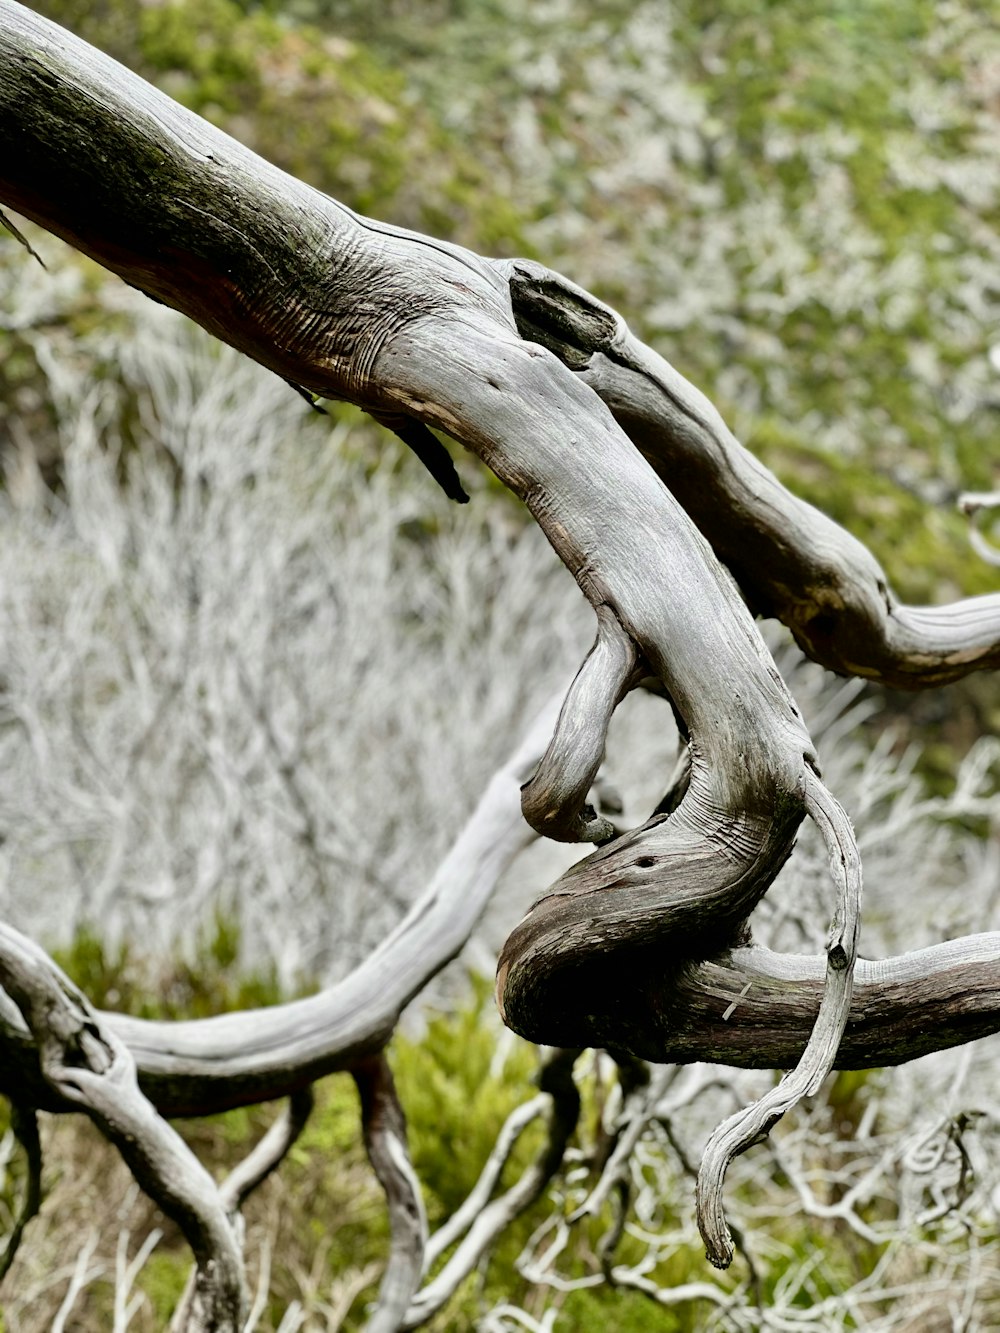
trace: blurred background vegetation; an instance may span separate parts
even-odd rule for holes
[[[636,329],[716,402],[738,435],[795,491],[827,511],[871,547],[906,600],[936,601],[996,589],[997,573],[974,555],[954,502],[960,491],[1000,487],[1000,13],[992,0],[845,0],[819,7],[806,0],[383,0],[166,0],[35,0],[34,7],[105,50],[266,157],[359,210],[493,254],[537,256],[618,307]],[[13,243],[0,242],[0,454],[12,507],[54,523],[85,493],[71,467],[81,419],[71,397],[99,386],[90,421],[125,485],[129,456],[155,444],[183,472],[183,449],[167,431],[153,371],[129,366],[127,349],[148,316],[95,266],[39,235],[47,276]],[[317,1328],[356,1327],[377,1280],[386,1232],[381,1205],[363,1159],[350,1081],[332,1079],[294,1159],[254,1204],[252,1227],[274,1258],[273,1328],[297,1299]],[[497,1057],[498,1028],[478,991],[397,1042],[394,1055],[432,1218],[444,1216],[472,1181],[507,1111],[529,1095],[535,1056],[520,1045]],[[125,938],[102,938],[84,916],[61,959],[95,1001],[148,1013],[194,1015],[276,998],[330,977],[327,954],[287,959],[232,923],[233,892],[171,959],[153,962]],[[953,801],[956,762],[980,733],[1000,731],[997,683],[986,676],[911,699],[868,690],[859,722],[879,755],[893,755],[939,818],[971,838],[944,858],[955,867],[996,852],[1000,823],[987,805]],[[110,1328],[118,1235],[140,1238],[154,1221],[81,1126],[60,1123],[50,1206],[34,1237],[37,1322],[21,1302],[8,1328],[43,1329],[59,1304],[45,1277],[64,1266],[80,1179],[109,1180],[97,1277],[72,1328]],[[314,466],[326,447],[340,451],[345,486],[383,478],[406,511],[392,526],[393,564],[463,551],[444,503],[391,439],[334,404],[332,429],[300,413]],[[796,1217],[773,1244],[799,1260],[821,1245],[826,1257],[793,1298],[804,1311],[861,1280],[874,1260],[844,1227]],[[560,1297],[557,1329],[705,1328],[705,1304],[665,1312],[642,1296],[579,1288]],[[541,1313],[546,1302],[512,1271],[539,1215],[525,1220],[433,1328],[471,1328],[479,1312],[505,1297]],[[138,1274],[133,1328],[159,1329],[187,1273],[183,1249],[169,1234]],[[467,459],[458,460],[502,561],[517,542],[522,513]],[[267,1110],[235,1114],[191,1130],[207,1160],[220,1168],[268,1118]],[[488,754],[453,780],[473,794],[535,696],[525,687],[505,704],[491,703]],[[850,1121],[889,1096],[877,1076],[836,1082],[817,1115]],[[50,624],[65,634],[83,594],[55,557],[39,599]],[[657,1278],[678,1282],[706,1276],[688,1225]],[[58,878],[39,839],[15,863],[50,888]],[[576,1233],[568,1273],[593,1272],[596,1233]],[[601,1077],[590,1072],[585,1135],[600,1138]],[[290,470],[288,510],[321,493],[314,471],[305,481]],[[437,646],[473,623],[437,606]],[[455,607],[458,584],[445,578],[420,604]],[[394,831],[401,849],[433,815],[422,807]],[[530,668],[548,681],[562,661],[536,648]],[[690,1182],[679,1167],[673,1208],[690,1213]],[[76,864],[86,868],[95,833],[74,833]],[[503,614],[508,638],[528,640],[536,631]],[[18,1162],[8,1154],[6,1208],[19,1187]],[[5,840],[25,814],[13,802],[4,806]],[[431,860],[455,829],[428,834]],[[774,1287],[782,1268],[764,1266],[763,1288]],[[578,622],[568,614],[562,645],[573,644]],[[873,1222],[892,1211],[884,1200],[871,1205]]]
[[[635,328],[717,403],[736,433],[793,489],[831,514],[872,547],[905,600],[950,599],[994,588],[996,573],[973,555],[954,501],[962,490],[991,490],[1000,479],[1000,234],[1000,15],[994,2],[849,0],[819,8],[808,1],[727,0],[720,4],[566,0],[298,0],[253,4],[224,1],[38,0],[35,7],[95,43],[284,168],[364,212],[496,254],[534,254],[619,307]],[[946,773],[949,744],[965,745],[983,725],[1000,726],[995,693],[976,679],[948,697],[886,702],[896,715],[917,720],[931,746],[927,761]],[[0,449],[18,387],[30,381],[31,353],[13,338],[0,370]]]
[[[807,0],[650,3],[501,0],[371,4],[366,0],[292,0],[252,6],[231,0],[176,0],[135,5],[123,0],[38,0],[34,7],[100,46],[273,161],[363,212],[460,242],[489,254],[534,254],[620,307],[635,327],[720,405],[740,437],[789,483],[869,542],[907,598],[968,594],[994,587],[995,575],[973,558],[952,502],[961,490],[989,490],[999,478],[1000,258],[1000,17],[994,4],[848,0],[819,9]]]

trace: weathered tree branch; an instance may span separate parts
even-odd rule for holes
[[[872,1068],[898,1064],[987,1035],[1000,1029],[1000,933],[988,933],[952,940],[893,958],[858,961],[849,1017],[835,1064],[840,1069]],[[815,1020],[823,984],[823,963],[819,957],[781,955],[759,947],[743,948],[688,968],[678,977],[674,1026],[662,1019],[656,1057],[684,1061],[707,1059],[743,1067],[760,1067],[759,1052],[768,1050],[767,1067],[788,1068],[798,1057]]]
[[[733,573],[752,610],[783,621],[805,653],[833,671],[872,678],[903,689],[937,685],[1000,665],[1000,592],[939,607],[912,607],[901,604],[888,586],[884,572],[866,548],[824,513],[793,495],[736,440],[711,402],[662,358],[633,335],[620,315],[558,274],[538,264],[518,260],[510,266],[515,317],[522,332],[549,347],[600,396]]]
[[[815,775],[806,782],[806,807],[818,824],[829,852],[840,892],[826,950],[827,963],[825,985],[815,1023],[804,1050],[793,1070],[748,1109],[738,1112],[716,1128],[705,1148],[697,1183],[697,1208],[699,1225],[711,1263],[720,1268],[729,1267],[734,1253],[722,1206],[722,1184],[731,1161],[769,1133],[772,1126],[804,1097],[814,1095],[835,1063],[850,1010],[861,908],[861,867],[854,835],[846,816]]]
[[[427,1221],[420,1186],[409,1156],[405,1118],[386,1056],[381,1052],[358,1063],[352,1070],[360,1097],[365,1146],[372,1166],[386,1196],[390,1225],[390,1253],[380,1288],[378,1302],[367,1327],[368,1333],[394,1333],[403,1326],[403,1319],[418,1288],[424,1271],[427,1236]]]
[[[304,1129],[314,1105],[312,1087],[306,1087],[293,1093],[279,1116],[263,1137],[247,1155],[229,1174],[219,1186],[219,1196],[233,1226],[242,1252],[245,1230],[240,1212],[247,1198],[281,1163]],[[192,1273],[171,1320],[171,1333],[197,1333],[197,1268]],[[253,1327],[254,1313],[252,1309],[246,1323],[249,1329]]]
[[[562,691],[544,707],[509,760],[497,771],[426,889],[392,933],[348,977],[319,994],[275,1007],[186,1022],[149,1021],[112,1013],[100,1013],[99,1021],[127,1044],[135,1059],[141,1088],[163,1114],[173,1116],[206,1114],[293,1093],[329,1073],[350,1068],[357,1060],[383,1049],[404,1007],[463,948],[503,873],[516,855],[536,838],[520,814],[520,788],[537,765],[557,717]],[[19,1092],[43,1109],[65,1109],[40,1074],[36,1045],[16,1008],[0,990],[0,1039],[5,1058],[0,1064],[0,1091]]]
[[[314,1096],[311,1086],[293,1092],[278,1118],[247,1156],[232,1170],[219,1187],[220,1195],[227,1210],[232,1214],[241,1209],[246,1200],[280,1164],[298,1139],[305,1128],[314,1107]]]
[[[119,1151],[140,1185],[181,1229],[195,1254],[198,1266],[190,1328],[193,1333],[241,1333],[247,1306],[241,1250],[214,1182],[181,1139],[138,1090],[133,1059],[124,1043],[100,1024],[88,1002],[39,949],[9,927],[0,925],[0,984],[18,1006],[38,1046],[42,1074],[61,1100],[86,1113]]]
[[[493,1149],[470,1193],[455,1212],[429,1238],[426,1249],[426,1263],[429,1268],[468,1232],[489,1202],[506,1164],[519,1138],[526,1128],[551,1107],[551,1096],[541,1092],[510,1113],[497,1136]]]
[[[715,1144],[701,1189],[713,1258],[727,1257],[719,1200],[725,1162],[829,1070],[857,1003],[850,998],[860,883],[851,828],[820,783],[812,742],[747,610],[781,616],[810,655],[832,668],[905,685],[931,684],[1000,663],[1000,595],[928,610],[898,606],[870,555],[832,522],[789,495],[730,435],[712,407],[597,300],[539,265],[490,261],[456,247],[364,219],[264,162],[105,57],[10,0],[0,0],[0,198],[309,393],[347,400],[426,443],[426,427],[441,429],[476,453],[527,505],[598,615],[599,643],[578,676],[525,806],[536,824],[561,837],[606,837],[609,831],[584,808],[612,711],[640,662],[663,684],[689,741],[690,767],[665,811],[572,867],[511,935],[500,959],[497,996],[508,1024],[536,1040],[568,1047],[594,1044],[655,1059],[714,1058],[715,1016],[701,989],[717,968],[729,979],[753,909],[775,878],[807,810],[838,845],[840,892],[823,979],[786,985],[781,971],[758,975],[784,995],[788,1029],[753,1054],[764,1065],[781,1049],[798,1070]],[[475,910],[449,921],[456,899],[441,879],[395,933],[340,989],[269,1012],[173,1026],[113,1020],[137,1059],[144,1087],[164,1111],[187,1112],[286,1093],[380,1051],[403,1005],[466,938]],[[505,792],[454,856],[478,905],[524,834],[513,821]],[[899,1050],[919,1018],[914,1007],[899,1027],[874,1025],[880,1040]],[[33,1092],[30,1042],[15,1020],[6,1029]],[[890,997],[897,963],[883,965],[880,993]],[[453,482],[437,453],[430,460],[448,486]],[[743,1015],[743,992],[724,1007]],[[685,1033],[693,1055],[673,1053]],[[932,1038],[947,1045],[947,1023]],[[964,960],[971,981],[979,958]]]
[[[635,644],[608,607],[597,605],[598,637],[567,693],[552,740],[533,778],[522,788],[522,811],[529,824],[540,834],[559,841],[603,843],[614,835],[614,826],[586,803],[603,759],[608,727],[615,708],[637,679],[638,657]]]
[[[1000,507],[1000,491],[989,493],[965,493],[959,497],[959,508],[970,520],[969,536],[974,549],[987,563],[1000,567],[1000,548],[991,543],[977,525],[977,516]]]

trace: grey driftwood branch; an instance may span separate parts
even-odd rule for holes
[[[246,1200],[280,1164],[303,1132],[313,1109],[314,1099],[312,1087],[305,1087],[292,1093],[281,1113],[262,1138],[240,1163],[232,1170],[219,1187],[221,1199],[228,1212],[232,1214],[241,1209]]]
[[[1000,491],[986,493],[965,493],[960,496],[958,502],[959,508],[970,520],[969,536],[974,549],[987,563],[1000,567],[1000,549],[990,541],[977,525],[978,516],[983,513],[1000,508]]]
[[[596,612],[600,642],[574,687],[528,809],[535,822],[563,837],[605,836],[585,808],[585,784],[603,747],[608,718],[636,663],[662,683],[690,741],[690,771],[675,807],[601,848],[569,871],[510,936],[498,970],[498,1000],[509,1024],[530,1038],[563,1046],[594,1044],[662,1060],[674,1059],[678,1033],[712,1028],[717,1017],[693,982],[712,966],[728,975],[747,937],[746,920],[786,859],[806,812],[840,840],[844,865],[854,865],[853,835],[820,782],[810,737],[754,626],[751,611],[781,617],[808,654],[834,669],[916,687],[1000,663],[1000,594],[930,609],[900,606],[873,557],[835,524],[790,495],[733,439],[710,404],[594,297],[536,263],[487,260],[464,249],[363,218],[271,166],[101,54],[11,0],[0,0],[0,201],[64,238],[136,287],[176,308],[309,394],[349,401],[403,433],[409,423],[442,431],[472,451],[525,502]],[[144,1088],[164,1111],[183,1111],[286,1093],[380,1048],[400,1010],[378,998],[370,969],[364,985],[274,1012],[171,1027],[117,1020],[112,1025],[134,1051]],[[832,1065],[851,1017],[858,880],[842,873],[822,982],[792,986],[777,959],[755,956],[785,997],[786,1030],[754,1048],[755,1063],[797,1065],[785,1093],[811,1089]],[[412,917],[372,958],[381,982],[398,962],[415,985],[429,973],[421,919]],[[880,1029],[886,1056],[902,1048],[938,997],[925,987],[917,1004]],[[896,980],[911,977],[906,959],[885,964],[869,984],[891,1004]],[[744,1148],[755,1131],[752,1115],[726,1144],[723,1159]],[[316,1015],[333,1011],[340,1037],[317,1031]],[[954,1026],[944,1021],[932,1040],[945,1045]]]
[[[142,1094],[137,1085],[133,1058],[123,1042],[103,1026],[87,1000],[59,971],[38,947],[10,927],[0,925],[0,984],[19,1009],[38,1047],[42,1075],[62,1101],[85,1113],[118,1150],[142,1188],[180,1228],[195,1254],[197,1267],[191,1311],[184,1333],[242,1333],[247,1307],[241,1248],[216,1185],[177,1133]]]
[[[386,1197],[390,1226],[390,1254],[381,1282],[377,1304],[367,1326],[367,1333],[397,1333],[424,1274],[427,1237],[427,1220],[420,1186],[409,1155],[405,1118],[387,1058],[382,1051],[359,1062],[352,1070],[361,1102],[363,1136],[368,1157]]]
[[[514,312],[522,332],[549,347],[605,400],[620,424],[710,542],[717,556],[732,572],[753,612],[782,620],[806,654],[833,671],[875,679],[894,687],[916,689],[954,681],[972,671],[1000,666],[1000,592],[933,608],[900,604],[877,561],[863,545],[821,511],[790,493],[731,433],[713,404],[661,357],[632,334],[619,314],[565,278],[535,262],[517,261],[511,266]],[[970,496],[983,507],[989,496]]]
[[[466,944],[505,869],[537,837],[520,816],[520,789],[536,768],[558,715],[561,692],[545,705],[512,755],[493,777],[422,895],[386,939],[343,980],[313,996],[276,1006],[188,1022],[159,1022],[108,1012],[99,1013],[100,1022],[124,1041],[135,1058],[141,1088],[162,1113],[171,1117],[202,1115],[294,1093],[327,1074],[347,1069],[384,1048],[403,1009]],[[41,1074],[36,1043],[16,1008],[0,989],[0,1092],[21,1096],[42,1109],[67,1109]]]

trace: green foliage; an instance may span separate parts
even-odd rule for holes
[[[167,959],[155,964],[124,941],[110,945],[93,927],[82,926],[67,949],[53,951],[54,959],[97,1007],[113,1009],[139,1017],[161,1019],[200,1018],[224,1012],[271,1005],[283,998],[274,967],[249,971],[242,962],[238,927],[218,913],[212,930],[203,935],[190,958]]]
[[[518,212],[494,184],[477,155],[410,95],[403,75],[362,45],[316,28],[292,26],[275,15],[258,10],[247,12],[232,0],[173,0],[157,5],[136,5],[127,0],[108,0],[96,6],[76,0],[39,0],[38,10],[110,53],[201,115],[217,123],[282,168],[328,192],[355,209],[491,251],[514,253],[526,249]]]
[[[425,1187],[427,1206],[432,1225],[450,1215],[472,1187],[507,1115],[532,1095],[538,1056],[528,1044],[516,1039],[505,1052],[503,1060],[497,1060],[497,1043],[502,1031],[493,1006],[489,986],[479,983],[472,1006],[453,1014],[442,1013],[431,1016],[420,1041],[397,1039],[394,1044],[393,1063],[400,1094],[410,1119],[411,1153],[418,1174]],[[523,1166],[524,1150],[517,1161]]]

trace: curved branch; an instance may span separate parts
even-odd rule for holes
[[[805,653],[833,671],[872,678],[900,688],[923,688],[956,680],[973,671],[1000,667],[1000,592],[930,609],[899,604],[879,564],[863,545],[822,512],[790,493],[729,431],[715,407],[661,357],[632,334],[619,314],[559,275],[534,262],[518,261],[497,266],[510,276],[515,316],[524,334],[542,340],[598,394],[711,543],[716,555],[731,569],[754,612],[781,619]]]
[[[39,1049],[42,1074],[61,1100],[86,1113],[118,1151],[143,1189],[183,1231],[198,1263],[194,1307],[203,1333],[241,1333],[247,1308],[241,1252],[216,1185],[176,1132],[157,1113],[136,1085],[134,1061],[124,1043],[100,1024],[88,1002],[37,947],[9,927],[0,925],[0,983],[21,1011]]]
[[[705,1149],[697,1181],[697,1217],[709,1260],[718,1268],[726,1268],[733,1261],[734,1249],[723,1212],[722,1187],[730,1162],[766,1135],[777,1121],[804,1097],[814,1095],[835,1063],[850,1011],[861,907],[861,866],[854,834],[846,815],[815,774],[808,775],[806,786],[806,809],[818,825],[830,854],[832,867],[838,883],[838,897],[827,946],[825,984],[817,1016],[804,1050],[794,1068],[752,1106],[736,1113],[716,1128]]]
[[[501,955],[497,993],[507,1022],[529,1039],[565,1046],[603,1045],[626,1050],[647,1021],[650,988],[664,968],[693,956],[707,956],[732,942],[789,853],[804,808],[805,768],[815,757],[811,741],[738,593],[673,498],[636,453],[597,398],[543,350],[468,319],[454,326],[443,320],[423,321],[386,345],[376,366],[382,384],[445,427],[458,434],[524,500],[593,605],[608,607],[668,691],[692,739],[692,776],[678,809],[613,842],[569,870],[512,934]]]
[[[363,1134],[368,1157],[386,1197],[390,1223],[390,1253],[380,1288],[377,1306],[367,1326],[368,1333],[395,1333],[403,1326],[403,1319],[419,1286],[425,1266],[427,1223],[420,1187],[409,1156],[405,1119],[386,1055],[381,1052],[362,1061],[352,1070],[361,1100]]]
[[[1000,508],[1000,491],[989,493],[965,493],[959,497],[958,505],[960,509],[970,520],[969,535],[973,548],[979,556],[989,564],[1000,567],[1000,549],[990,541],[977,525],[977,515],[992,509]]]
[[[611,631],[580,672],[557,728],[550,762],[527,806],[559,833],[579,834],[583,784],[603,746],[603,729],[635,650],[666,689],[689,743],[690,771],[663,813],[572,867],[509,937],[498,970],[498,997],[508,1022],[525,1035],[559,1046],[601,1045],[653,1059],[710,1058],[715,1023],[746,1013],[757,982],[729,997],[719,1019],[700,991],[712,966],[732,971],[750,914],[788,855],[806,807],[846,847],[849,836],[817,784],[811,740],[722,561],[731,566],[754,610],[781,616],[810,655],[836,669],[910,686],[937,682],[1000,663],[1000,595],[927,611],[898,606],[872,556],[825,517],[792,497],[729,435],[714,409],[592,296],[537,265],[500,263],[356,215],[270,166],[92,49],[10,0],[0,0],[0,199],[71,241],[134,285],[181,311],[306,391],[355,403],[376,416],[441,429],[473,450],[526,504]],[[164,1110],[196,1111],[283,1094],[379,1051],[405,1002],[462,946],[500,870],[527,838],[511,797],[511,768],[422,900],[388,941],[338,988],[278,1009],[188,1024],[108,1023],[136,1053],[143,1086]],[[849,1003],[855,931],[853,870],[846,854],[841,870],[843,904],[829,946],[826,974],[795,994],[793,1077],[754,1113],[761,1122],[811,1088],[832,1059]],[[41,1082],[28,1035],[0,1001],[10,1045],[32,1093]],[[775,1063],[768,1047],[755,1050],[755,1063]],[[697,1051],[679,1057],[686,1032]]]
[[[549,1109],[551,1098],[541,1091],[527,1102],[520,1105],[511,1112],[498,1133],[494,1146],[475,1184],[460,1206],[429,1238],[426,1250],[427,1267],[432,1267],[441,1256],[464,1236],[475,1223],[488,1203],[510,1157],[524,1130]]]
[[[399,1328],[416,1329],[433,1316],[447,1301],[504,1229],[538,1199],[562,1163],[568,1143],[576,1127],[580,1110],[580,1098],[571,1073],[579,1051],[556,1050],[549,1056],[540,1073],[539,1084],[550,1103],[546,1139],[535,1160],[509,1189],[483,1207],[454,1253],[438,1274],[417,1293]]]
[[[174,1116],[206,1114],[289,1094],[330,1072],[349,1068],[358,1060],[383,1048],[406,1004],[463,948],[506,867],[536,837],[520,817],[520,788],[538,761],[554,724],[564,690],[559,690],[546,704],[509,760],[498,770],[423,894],[389,936],[346,978],[319,994],[277,1006],[185,1022],[160,1022],[109,1013],[99,1014],[100,1022],[127,1044],[135,1060],[142,1090],[164,1115]],[[37,1049],[16,1008],[0,991],[0,1038],[5,1058],[0,1063],[0,1090],[16,1092],[44,1109],[59,1109],[59,1101],[39,1073]]]
[[[848,1020],[835,1063],[837,1069],[867,1069],[899,1064],[1000,1031],[1000,931],[960,938],[883,960],[858,959]],[[646,1058],[678,1062],[711,1061],[746,1068],[790,1068],[800,1057],[814,1025],[824,986],[824,959],[820,956],[779,954],[758,946],[740,948],[685,968],[675,981],[670,998],[676,1022],[660,1024],[658,1039],[649,1041]]]
[[[219,1197],[231,1220],[241,1247],[244,1240],[245,1231],[240,1211],[249,1195],[279,1166],[304,1129],[314,1105],[312,1087],[308,1086],[293,1093],[278,1118],[270,1127],[264,1136],[225,1178],[219,1187]],[[197,1298],[197,1269],[191,1274],[171,1319],[170,1333],[188,1333],[197,1314],[195,1306]],[[253,1308],[247,1320],[247,1329],[253,1329],[256,1316]]]
[[[533,778],[522,788],[522,814],[539,834],[558,841],[604,843],[614,836],[615,828],[586,802],[603,760],[608,728],[615,708],[636,680],[639,656],[634,643],[609,606],[599,605],[595,608],[598,622],[598,637],[568,691],[551,741]]]
[[[279,1166],[304,1130],[314,1107],[313,1087],[308,1086],[292,1093],[281,1114],[255,1146],[224,1179],[218,1191],[229,1214],[240,1210],[249,1196]]]

